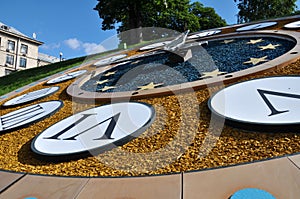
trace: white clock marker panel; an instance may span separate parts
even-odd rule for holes
[[[54,84],[69,80],[77,77],[81,75],[82,75],[88,71],[86,70],[81,70],[77,71],[65,74],[50,80],[45,84]]]
[[[248,124],[254,124],[266,126],[275,126],[300,125],[300,76],[282,76],[280,77],[272,77],[252,80],[236,84],[228,87],[220,91],[209,100],[209,106],[212,112],[230,121]]]
[[[284,28],[291,29],[299,29],[300,27],[300,21],[296,21],[285,25]]]
[[[46,88],[31,92],[25,94],[18,97],[12,99],[4,103],[3,106],[13,106],[22,104],[33,101],[37,99],[39,99],[50,95],[56,92],[61,88],[59,87],[48,87],[50,88]]]
[[[80,154],[90,152],[101,152],[112,148],[119,145],[125,144],[143,132],[153,121],[155,117],[155,112],[153,107],[144,103],[132,102],[125,102],[123,103],[119,103],[106,105],[87,110],[76,114],[61,121],[50,127],[44,131],[33,140],[31,147],[34,152],[41,155],[50,156],[63,156]]]
[[[274,26],[278,23],[276,22],[266,22],[262,23],[254,24],[242,27],[237,29],[236,31],[241,32],[241,31],[245,31],[256,30],[270,27]]]
[[[203,32],[193,35],[186,37],[189,39],[194,39],[198,38],[205,37],[213,35],[220,33],[221,33],[221,30],[213,30],[211,31],[207,31]]]
[[[110,64],[114,62],[123,58],[127,57],[127,55],[125,54],[120,54],[122,55],[117,55],[110,57],[106,58],[96,62],[96,63],[93,64],[96,66],[101,66]]]
[[[0,133],[7,131],[13,130],[30,124],[41,120],[49,116],[59,110],[63,104],[61,101],[51,101],[42,103],[30,106],[20,109],[4,115],[0,117]]]
[[[140,47],[140,51],[144,51],[153,49],[164,46],[172,42],[170,41],[166,41],[164,42],[160,42],[148,45],[141,48]]]

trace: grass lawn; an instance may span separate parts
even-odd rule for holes
[[[79,57],[81,58],[76,58],[44,66],[41,67],[24,70],[12,73],[9,75],[2,77],[0,77],[0,96],[1,96],[15,90],[31,83],[37,81],[41,79],[57,73],[68,69],[80,64],[84,61],[86,57]]]

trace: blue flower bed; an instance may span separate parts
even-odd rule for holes
[[[194,46],[189,48],[192,50],[193,57],[185,63],[169,63],[169,57],[171,53],[165,52],[131,60],[127,63],[122,64],[94,77],[82,85],[81,89],[94,92],[109,92],[132,91],[138,90],[138,87],[146,85],[152,82],[157,83],[155,84],[161,83],[165,86],[174,85],[199,80],[204,78],[203,73],[213,71],[217,69],[222,72],[230,73],[246,69],[255,66],[252,64],[244,64],[252,58],[259,58],[267,56],[267,60],[272,60],[284,54],[290,50],[295,46],[294,42],[287,40],[270,37],[262,37],[256,38],[253,37],[249,38],[237,38],[232,42],[225,44],[223,40],[209,41],[207,46]],[[273,49],[262,50],[258,47],[270,45],[281,45]],[[263,41],[255,44],[246,44],[251,40],[263,39]],[[97,86],[97,81],[101,81],[108,79],[110,81]],[[104,91],[100,90],[107,86],[112,86],[117,87]],[[117,72],[113,75],[109,76],[104,76],[109,72]]]

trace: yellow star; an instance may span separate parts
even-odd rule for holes
[[[278,44],[276,45],[270,44],[266,46],[260,46],[258,47],[262,49],[260,50],[265,50],[270,49],[272,50],[277,49],[275,48],[282,45]]]
[[[250,58],[250,61],[245,62],[242,64],[246,64],[253,63],[251,64],[256,65],[261,62],[265,62],[269,60],[265,59],[268,57],[266,55],[265,57],[259,58]]]
[[[118,87],[110,86],[106,86],[103,88],[99,90],[103,92],[104,92],[111,89],[117,88]]]
[[[224,74],[226,74],[226,72],[222,72],[218,70],[220,69],[216,69],[216,70],[209,72],[203,72],[201,77],[203,78],[208,77],[214,77]]]
[[[265,40],[261,39],[257,39],[259,40],[249,40],[251,41],[246,43],[248,44],[254,44],[259,43]]]
[[[156,87],[163,85],[163,83],[155,84],[152,82],[147,85],[138,87],[140,91],[141,90],[145,90],[154,89]]]
[[[96,83],[97,85],[101,85],[110,81],[110,80],[107,79],[102,81],[97,81]]]
[[[112,71],[114,72],[109,72],[103,75],[105,76],[107,76],[105,77],[113,75],[118,71]]]
[[[225,40],[222,42],[220,43],[229,44],[227,43],[231,43],[235,40],[233,39],[231,40]]]

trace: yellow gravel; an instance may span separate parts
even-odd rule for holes
[[[63,162],[52,162],[43,160],[31,151],[30,146],[32,139],[48,127],[65,118],[81,110],[100,105],[79,103],[73,102],[71,97],[66,94],[66,89],[74,80],[65,82],[58,84],[61,88],[58,92],[51,96],[17,108],[7,108],[1,107],[0,111],[1,115],[29,105],[52,100],[60,100],[64,102],[64,106],[54,115],[28,127],[0,135],[0,169],[19,172],[66,176],[133,176],[163,174],[227,166],[267,159],[300,152],[300,135],[296,132],[283,133],[279,132],[249,132],[227,126],[222,126],[223,122],[211,118],[211,114],[207,106],[208,98],[222,87],[209,88],[189,93],[184,93],[174,96],[168,96],[156,98],[142,99],[137,101],[149,103],[156,108],[156,119],[152,126],[140,136],[125,145],[97,155]],[[241,81],[260,77],[284,75],[300,75],[300,60],[281,69],[277,69],[258,75],[254,75],[241,79]],[[26,92],[48,87],[43,85],[37,85]]]

